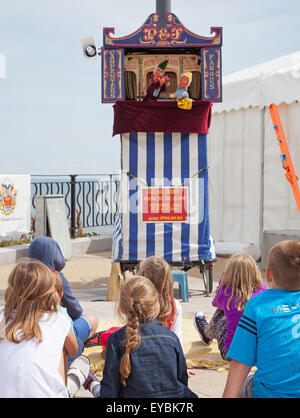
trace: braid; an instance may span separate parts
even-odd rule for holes
[[[140,340],[139,329],[140,325],[139,316],[137,311],[135,307],[133,307],[132,311],[128,311],[128,321],[126,329],[126,345],[130,350],[131,351],[138,348],[140,344]]]
[[[141,344],[140,327],[144,322],[152,320],[157,317],[159,310],[159,303],[157,291],[150,280],[141,276],[136,276],[125,283],[121,290],[119,305],[119,314],[124,313],[127,319],[127,324],[125,330],[125,339],[124,343],[125,347],[125,352],[120,361],[120,378],[122,386],[126,386],[126,380],[129,376],[131,372],[131,363],[130,354],[133,350],[137,350]]]
[[[137,304],[133,303],[132,305],[132,309],[129,310],[127,314],[127,320],[128,320],[125,333],[126,346],[125,353],[121,359],[120,364],[121,384],[126,387],[126,380],[131,372],[131,367],[130,354],[132,350],[138,349],[141,343],[141,338],[139,334],[140,323],[139,320],[139,315],[137,309]]]

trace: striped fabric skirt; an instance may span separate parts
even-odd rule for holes
[[[127,133],[121,135],[121,178],[119,200],[119,211],[116,221],[113,239],[113,248],[112,257],[113,261],[140,261],[152,255],[162,256],[167,262],[179,262],[205,260],[211,260],[215,258],[214,242],[210,234],[208,196],[207,135],[195,133],[156,133]]]

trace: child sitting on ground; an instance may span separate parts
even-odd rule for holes
[[[300,242],[289,240],[280,242],[272,247],[268,255],[266,275],[269,289],[248,301],[227,354],[232,358],[223,397],[266,398],[276,398],[280,397],[291,398],[300,398],[300,376],[299,369],[300,347],[300,252]],[[252,366],[256,366],[257,370],[254,374],[248,376]]]
[[[152,282],[144,276],[135,276],[127,281],[121,290],[118,311],[120,315],[126,317],[127,325],[110,335],[107,342],[106,358],[100,392],[100,397],[130,398],[155,397],[179,398],[198,397],[188,387],[187,367],[180,342],[177,336],[156,319],[160,311],[158,294]]]
[[[182,345],[182,308],[180,303],[173,295],[173,283],[169,264],[161,257],[155,256],[151,256],[139,264],[137,274],[140,276],[145,276],[154,284],[159,296],[160,310],[158,314],[157,319],[160,323],[176,334]],[[101,337],[100,337],[103,350],[102,349],[101,356],[105,359],[106,354],[107,340],[110,335],[120,328],[113,327],[102,333]],[[84,385],[85,389],[89,390],[93,393],[93,388],[97,386],[98,380],[91,372],[88,378]],[[190,378],[195,373],[190,370],[188,374]]]
[[[217,340],[221,356],[225,361],[231,361],[227,353],[237,326],[242,315],[247,301],[252,297],[266,290],[266,286],[263,283],[261,275],[255,262],[251,255],[241,253],[237,253],[231,257],[220,280],[215,296],[211,304],[217,308],[209,323],[207,323],[205,316],[202,311],[196,311],[194,318],[194,325],[205,345],[209,345],[213,338]]]
[[[35,260],[25,260],[16,265],[9,276],[8,283],[4,298],[5,305],[4,310],[0,312],[0,397],[13,397],[17,398],[38,397],[42,398],[49,397],[68,397],[68,391],[64,381],[64,377],[60,372],[63,348],[69,356],[74,356],[78,350],[78,346],[75,336],[72,331],[70,321],[59,309],[60,299],[56,287],[56,275],[44,264]]]
[[[176,334],[182,343],[182,308],[180,302],[174,298],[173,282],[172,280],[170,266],[162,257],[152,256],[146,259],[139,264],[137,272],[138,275],[147,277],[154,285],[159,295],[160,311],[157,319],[165,326]]]
[[[28,257],[40,261],[53,270],[58,272],[62,280],[63,290],[63,295],[61,301],[61,305],[67,309],[67,312],[73,321],[74,332],[78,343],[78,350],[75,356],[67,358],[69,366],[75,358],[79,356],[83,351],[85,342],[93,335],[94,335],[98,326],[98,318],[94,315],[84,313],[82,308],[79,302],[72,293],[70,284],[61,271],[65,266],[66,261],[57,242],[50,237],[37,237],[30,245],[28,251]]]
[[[152,256],[139,263],[137,275],[144,276],[151,280],[155,287],[159,295],[160,307],[160,311],[157,319],[165,326],[176,334],[182,343],[182,308],[180,303],[173,295],[173,282],[171,276],[171,272],[169,264],[161,257],[156,256]],[[103,349],[102,356],[105,359],[105,354],[107,339],[111,333],[116,331],[118,327],[112,327],[112,328],[102,333],[100,338]]]

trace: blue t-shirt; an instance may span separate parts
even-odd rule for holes
[[[258,370],[254,373],[253,386],[253,397],[260,398],[273,397],[300,397],[300,291],[295,292],[279,289],[269,289],[264,292],[253,297],[247,302],[244,312],[237,327],[227,355],[228,357],[251,367],[256,366]]]

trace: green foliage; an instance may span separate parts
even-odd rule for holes
[[[12,240],[12,239],[0,241],[0,248],[6,247],[20,245],[29,244],[33,241],[29,238],[25,238],[23,239],[18,239]]]

